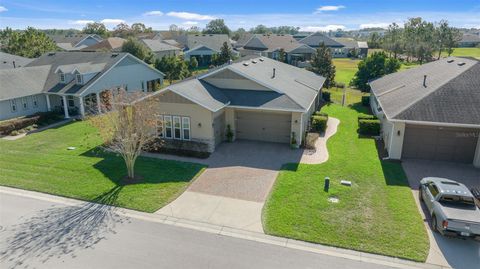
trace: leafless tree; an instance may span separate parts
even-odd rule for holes
[[[146,98],[145,93],[139,92],[129,92],[122,89],[115,90],[108,105],[108,109],[102,105],[102,111],[107,112],[101,115],[94,116],[89,119],[98,130],[103,140],[105,149],[119,155],[124,159],[128,174],[126,179],[131,181],[135,180],[135,162],[145,147],[155,140],[157,136],[156,131],[159,117],[155,112],[156,98],[152,97]]]

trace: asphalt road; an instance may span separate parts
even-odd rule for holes
[[[389,267],[341,258],[224,236],[163,224],[118,216],[111,210],[99,205],[86,204],[82,207],[66,206],[24,197],[0,193],[0,268],[7,268],[179,268],[226,268],[230,269],[241,268],[336,268],[377,269]]]

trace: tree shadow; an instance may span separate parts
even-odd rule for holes
[[[360,113],[367,114],[372,114],[370,107],[365,106],[360,102],[356,103],[353,104],[349,105],[348,106],[348,107]]]
[[[11,268],[29,268],[28,260],[33,259],[38,259],[42,264],[53,258],[59,258],[68,255],[75,259],[77,250],[92,248],[101,241],[107,238],[108,234],[115,234],[115,226],[129,220],[116,214],[113,205],[117,199],[119,194],[123,187],[118,185],[107,192],[80,206],[54,207],[40,211],[39,213],[21,223],[7,229],[14,233],[4,241],[5,250],[0,253],[0,261],[11,264]]]

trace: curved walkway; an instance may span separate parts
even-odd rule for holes
[[[306,164],[319,164],[327,161],[329,157],[327,146],[327,140],[337,132],[338,125],[340,124],[340,120],[335,118],[329,117],[327,124],[327,128],[324,135],[319,137],[316,142],[314,150],[307,150],[309,149],[304,150],[302,157],[300,162]]]

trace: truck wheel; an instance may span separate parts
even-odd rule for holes
[[[434,232],[438,232],[437,220],[435,215],[432,215],[431,227]]]

